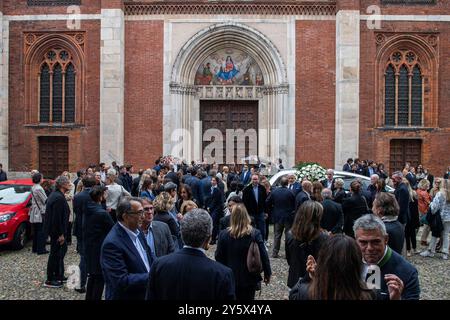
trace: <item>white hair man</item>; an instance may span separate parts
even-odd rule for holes
[[[335,182],[334,175],[334,170],[332,169],[327,169],[326,174],[326,178],[323,180],[321,182],[324,188],[332,189],[331,190],[333,193],[335,189],[334,182]]]
[[[388,242],[389,237],[387,233],[385,225],[380,218],[372,214],[367,214],[356,220],[353,227],[356,241],[361,250],[364,264],[365,264],[364,275],[364,280],[368,280],[374,277],[375,284],[380,290],[382,294],[389,294],[386,282],[388,280],[397,282],[398,286],[403,287],[403,291],[401,295],[401,300],[419,300],[420,296],[420,288],[417,269],[404,258],[389,247]],[[368,274],[369,267],[376,272],[372,275]]]

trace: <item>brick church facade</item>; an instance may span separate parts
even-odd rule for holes
[[[216,150],[217,162],[229,163],[239,158],[227,158],[229,137],[225,133],[229,129],[254,129],[255,135],[247,138],[257,146],[253,150],[244,143],[230,143],[233,152],[256,153],[267,159],[281,158],[288,167],[300,161],[316,161],[327,167],[341,168],[349,156],[382,161],[390,171],[400,168],[405,161],[421,163],[439,177],[450,161],[450,2],[445,0],[352,0],[254,1],[58,0],[1,0],[0,5],[0,162],[10,172],[25,172],[37,168],[49,175],[64,170],[75,171],[92,163],[105,162],[132,163],[137,168],[149,167],[159,155],[176,154],[190,161],[205,158],[209,132],[224,133],[223,147]]]

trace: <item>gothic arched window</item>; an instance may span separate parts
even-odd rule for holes
[[[59,48],[54,48],[47,51],[44,57],[42,65],[40,69],[39,82],[39,123],[75,123],[75,118],[76,79],[76,72],[75,67],[72,61],[72,57],[67,50]]]
[[[397,50],[390,56],[390,60],[385,71],[385,109],[385,126],[402,127],[423,126],[423,77],[419,60],[416,54],[409,50]]]

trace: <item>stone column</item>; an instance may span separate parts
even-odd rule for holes
[[[336,99],[335,154],[335,168],[341,168],[349,157],[357,157],[359,152],[359,82],[360,77],[359,73],[360,57],[360,10],[341,10],[337,13],[336,20]]]
[[[8,131],[8,90],[9,82],[8,84],[9,54],[9,22],[3,15],[0,3],[0,162],[3,166],[3,170],[8,171],[9,167]]]
[[[124,89],[125,59],[124,34],[125,28],[124,13],[122,9],[101,9],[101,46],[100,69],[100,157],[100,161],[110,164],[113,160],[120,164],[124,164]]]

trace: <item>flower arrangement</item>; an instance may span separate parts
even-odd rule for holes
[[[297,179],[301,181],[306,178],[308,180],[312,182],[319,180],[319,181],[325,178],[326,170],[316,162],[300,162],[295,166]]]

